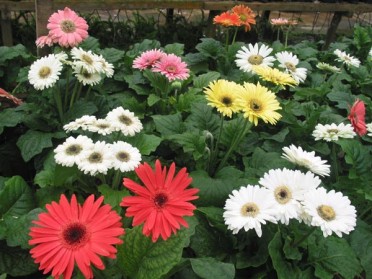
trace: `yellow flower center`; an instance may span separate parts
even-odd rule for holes
[[[336,214],[334,210],[331,206],[325,205],[321,205],[317,207],[317,212],[321,218],[327,221],[331,221],[335,219],[336,218]]]
[[[167,72],[174,73],[176,72],[177,68],[173,65],[168,65],[166,68]]]
[[[281,204],[285,204],[289,202],[292,198],[292,194],[290,190],[287,186],[280,186],[275,189],[274,194],[276,201]]]
[[[286,68],[290,70],[291,72],[295,72],[296,71],[296,67],[293,63],[287,62],[285,64]]]
[[[259,208],[255,203],[251,203],[251,202],[243,205],[241,209],[241,215],[243,216],[254,217],[258,215],[259,213]]]
[[[51,71],[50,67],[47,67],[46,66],[42,67],[39,71],[39,74],[40,78],[44,78],[42,79],[48,78],[51,73]]]
[[[332,135],[338,134],[339,130],[337,129],[328,129],[327,132]]]
[[[89,55],[83,54],[82,56],[82,60],[86,62],[87,64],[92,65],[94,61],[93,60]]]
[[[76,28],[76,26],[74,22],[70,20],[63,20],[60,24],[60,26],[61,30],[65,33],[71,33],[75,32]]]
[[[253,65],[258,65],[262,64],[263,60],[263,56],[256,54],[258,55],[252,55],[248,58],[248,62]]]

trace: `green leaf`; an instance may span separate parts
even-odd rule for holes
[[[169,139],[182,146],[183,150],[187,153],[191,153],[193,156],[194,160],[198,160],[203,157],[206,148],[205,135],[201,134],[203,133],[198,131],[194,131],[192,132],[186,132],[182,134],[171,135],[167,137]]]
[[[150,153],[155,151],[156,149],[160,144],[162,140],[161,138],[154,135],[149,135],[141,133],[137,134],[133,137],[127,138],[126,141],[131,144],[135,147],[139,149],[140,153],[143,155],[150,155]]]
[[[97,113],[98,109],[96,105],[92,102],[83,100],[78,100],[68,111],[68,112],[64,114],[63,121],[65,123],[67,123],[81,117],[85,115],[93,115],[96,111]]]
[[[194,86],[198,88],[202,88],[207,87],[210,83],[211,82],[217,80],[222,75],[218,72],[210,71],[210,72],[200,75],[199,76],[194,78],[193,82]]]
[[[111,186],[106,185],[102,185],[98,187],[98,191],[104,196],[104,202],[105,204],[109,204],[113,207],[111,208],[118,208],[120,207],[120,203],[122,200],[122,198],[129,195],[129,191],[127,189],[119,190],[115,190],[110,187]]]
[[[208,279],[212,278],[217,279],[229,279],[229,278],[233,279],[235,276],[235,269],[233,264],[229,263],[224,263],[217,260],[213,258],[192,258],[190,260],[192,268],[195,273],[202,278]]]
[[[98,39],[91,36],[89,36],[78,46],[85,50],[90,50],[94,52],[99,48],[99,41]]]
[[[17,111],[17,110],[13,108],[9,108],[2,111],[0,111],[0,135],[3,131],[4,127],[14,127],[20,123],[23,120],[24,114],[22,111]]]
[[[52,147],[53,146],[52,141],[53,133],[46,133],[38,131],[30,130],[29,129],[26,133],[19,137],[18,142],[17,140],[17,145],[21,152],[23,159],[27,162],[30,160],[35,156],[39,154],[43,151],[44,148]]]
[[[156,130],[160,132],[163,137],[170,135],[177,134],[182,134],[185,130],[184,126],[182,122],[182,117],[180,113],[176,113],[178,114],[164,115],[155,115],[151,117],[154,119]]]
[[[0,49],[0,65],[2,65],[5,61],[15,59],[13,58],[20,57],[25,58],[25,59],[30,57],[31,55],[24,45],[18,44],[18,45],[10,47],[6,46],[1,46]]]
[[[28,250],[24,250],[17,247],[9,247],[4,243],[0,242],[0,273],[6,273],[10,275],[15,277],[20,276],[26,276],[31,274],[37,271],[38,267],[34,262]]]
[[[213,134],[217,134],[217,132],[219,129],[220,122],[220,118],[213,112],[213,108],[209,106],[204,102],[197,102],[199,103],[194,103],[191,108],[191,112],[190,116],[185,120],[185,125],[191,129],[198,129],[202,131],[208,131]]]
[[[173,53],[174,54],[178,56],[182,56],[184,52],[184,44],[176,43],[172,43],[174,44],[169,44],[164,47],[165,52],[169,54]]]
[[[150,94],[148,98],[147,99],[147,104],[151,107],[155,104],[161,100],[161,99],[158,95],[154,94]]]
[[[31,189],[27,184],[22,177],[18,176],[14,176],[6,181],[3,187],[0,192],[0,216],[6,216],[6,215],[18,217],[27,213],[34,208],[34,202]]]
[[[160,278],[172,269],[181,259],[183,249],[188,243],[190,237],[194,232],[194,225],[191,223],[188,229],[183,228],[165,241],[159,238],[155,243],[152,242],[150,237],[147,237],[142,234],[142,226],[138,226],[131,229],[127,229],[124,238],[124,243],[118,247],[118,259],[122,272],[131,278],[142,279],[155,279]]]
[[[168,85],[169,85],[167,78],[163,75],[159,73],[155,72],[153,72],[150,70],[145,70],[144,69],[143,74],[150,82],[151,86],[155,89],[159,90],[161,92],[169,91]]]
[[[100,52],[107,62],[111,63],[115,63],[123,59],[125,52],[121,50],[119,50],[115,48],[105,48]]]
[[[224,222],[223,214],[224,210],[222,208],[216,207],[198,207],[197,209],[198,211],[203,213],[206,217],[212,226],[218,228],[222,231],[225,232],[227,229],[227,227]]]
[[[215,59],[225,53],[225,51],[221,43],[221,42],[218,41],[212,38],[202,38],[200,43],[195,47],[198,51],[206,57],[209,57]]]
[[[336,107],[340,108],[341,109],[349,109],[350,105],[353,104],[354,100],[354,98],[350,93],[346,93],[341,91],[336,90],[332,90],[332,92],[328,94],[327,95],[328,99],[332,101],[337,103]]]

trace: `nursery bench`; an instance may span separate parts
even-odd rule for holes
[[[335,39],[337,28],[343,16],[351,16],[355,13],[367,13],[372,12],[372,4],[363,2],[353,3],[344,2],[338,3],[306,2],[259,2],[237,1],[226,1],[212,0],[208,1],[200,0],[187,0],[189,1],[173,0],[164,1],[158,0],[54,0],[27,0],[23,1],[0,1],[1,27],[2,39],[4,45],[12,45],[11,11],[36,11],[36,33],[37,37],[47,33],[46,26],[47,21],[50,15],[58,9],[62,9],[66,6],[77,11],[84,12],[95,10],[117,10],[115,9],[130,10],[159,9],[179,9],[190,10],[194,9],[203,10],[218,10],[222,11],[227,10],[236,5],[245,4],[255,11],[272,11],[295,12],[333,12],[334,14],[327,32],[325,45],[327,45]]]

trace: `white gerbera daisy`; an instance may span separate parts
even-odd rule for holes
[[[342,195],[342,193],[331,190],[328,194],[325,188],[322,187],[308,192],[303,202],[304,211],[311,217],[311,226],[319,226],[323,232],[324,238],[330,235],[334,232],[337,236],[342,237],[342,233],[348,234],[356,227],[356,211],[354,206],[352,206],[348,197]]]
[[[331,72],[336,73],[340,73],[341,71],[341,69],[335,66],[331,65],[327,63],[319,62],[316,66],[318,69]]]
[[[86,130],[97,133],[102,135],[106,135],[110,134],[115,131],[113,126],[110,122],[105,119],[97,119],[96,121],[89,123],[91,124],[86,125]]]
[[[315,138],[315,140],[322,140],[322,139],[329,142],[334,141],[338,141],[339,138],[353,138],[356,134],[351,124],[347,124],[341,123],[338,125],[334,123],[330,124],[325,124],[327,125],[317,124],[315,127],[315,129],[312,134]]]
[[[223,216],[228,229],[232,230],[233,234],[237,234],[239,230],[243,228],[247,231],[254,228],[258,236],[261,237],[262,233],[261,224],[266,224],[266,221],[276,223],[275,213],[278,210],[274,199],[269,190],[262,188],[257,185],[247,185],[246,187],[242,187],[238,190],[233,190],[232,194],[229,195],[229,199],[226,200]]]
[[[75,75],[79,82],[81,82],[84,86],[87,85],[93,86],[99,83],[102,79],[101,74],[97,72],[93,73],[91,73],[87,72],[84,68],[74,65],[73,67]]]
[[[66,60],[68,60],[68,55],[64,52],[63,51],[55,54],[56,58],[60,60],[63,63],[68,64],[71,62]]]
[[[68,132],[69,132],[80,129],[87,130],[87,127],[93,123],[97,120],[95,116],[85,115],[81,117],[76,119],[73,121],[63,126],[63,129]]]
[[[371,57],[372,57],[372,46],[371,48],[368,55]]]
[[[288,225],[290,219],[296,219],[298,220],[301,213],[301,207],[302,207],[300,202],[303,198],[305,190],[303,186],[304,179],[312,179],[299,171],[290,170],[285,168],[283,169],[279,169],[271,170],[267,173],[259,180],[259,184],[260,184],[269,190],[271,195],[273,196],[278,206],[278,211],[276,212],[276,216],[277,220],[284,224]],[[311,180],[312,184],[313,180]],[[307,185],[310,183],[306,183]]]
[[[287,73],[291,74],[291,75],[298,83],[303,82],[304,82],[307,76],[307,69],[305,68],[297,68],[298,62],[299,64],[299,58],[298,60],[297,56],[292,53],[285,51],[281,52],[280,52],[275,55],[279,63],[279,67],[284,68]]]
[[[113,168],[116,170],[120,170],[121,172],[125,172],[132,171],[139,165],[141,160],[142,160],[141,155],[138,149],[134,147],[130,144],[122,141],[119,141],[112,144],[111,147],[114,162],[113,163]]]
[[[349,66],[359,67],[360,63],[361,63],[359,59],[354,57],[350,55],[345,52],[338,49],[336,49],[335,51],[334,49],[334,54],[338,57],[336,60],[336,61],[341,62],[346,65]]]
[[[273,49],[263,44],[260,46],[256,43],[255,45],[249,44],[248,47],[243,46],[242,49],[237,52],[235,61],[237,65],[242,71],[249,72],[253,72],[252,66],[258,66],[256,65],[272,67],[275,60],[274,56],[269,56]]]
[[[113,64],[109,63],[101,56],[99,56],[99,61],[102,65],[102,73],[106,75],[107,77],[111,78],[113,76],[114,72],[114,68]]]
[[[86,174],[93,176],[99,173],[106,174],[108,170],[112,167],[113,158],[111,150],[110,145],[103,141],[99,141],[94,143],[92,147],[83,151],[81,161],[77,163],[78,168]]]
[[[74,60],[74,63],[75,67],[84,69],[87,72],[92,74],[97,73],[101,73],[102,71],[102,64],[100,61],[100,57],[92,52],[93,51],[86,51],[80,48],[75,47],[71,50],[71,54]]]
[[[67,138],[64,143],[57,146],[54,150],[55,155],[54,156],[56,163],[64,166],[71,167],[75,164],[78,164],[82,159],[82,155],[85,150],[90,148],[94,145],[91,139],[80,134],[77,138],[71,137]]]
[[[63,67],[61,61],[53,54],[41,58],[36,61],[32,64],[28,73],[28,78],[29,82],[33,85],[36,90],[42,90],[46,88],[52,87],[58,80]]]
[[[126,136],[134,136],[136,132],[137,133],[141,131],[143,127],[141,122],[140,121],[134,114],[134,113],[124,109],[121,107],[117,107],[111,111],[107,114],[106,119],[107,121],[111,122],[116,131],[120,131]]]
[[[321,160],[320,156],[316,156],[314,151],[310,152],[304,151],[301,147],[297,147],[293,144],[289,147],[283,147],[284,154],[282,154],[282,158],[286,159],[291,162],[300,166],[304,167],[308,169],[312,172],[321,176],[330,176],[330,165],[328,165],[326,160]]]
[[[367,135],[370,136],[372,136],[372,123],[368,123],[367,125],[366,123],[366,126],[368,133]]]

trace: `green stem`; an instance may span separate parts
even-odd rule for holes
[[[334,171],[334,178],[336,182],[339,180],[339,169],[338,164],[339,164],[337,156],[336,145],[333,141],[331,151],[331,158],[333,163]]]
[[[119,184],[121,176],[121,172],[117,170],[115,173],[112,183],[112,188],[114,189],[118,189],[119,191],[120,187],[120,184]]]
[[[285,35],[285,43],[284,48],[287,48],[288,42],[288,37],[290,28],[287,28]]]
[[[70,81],[71,69],[69,69],[66,74],[66,78],[65,93],[63,107],[65,111],[66,109],[66,108],[68,101],[69,85]]]
[[[63,113],[62,102],[60,88],[58,84],[56,90],[53,90],[53,94],[57,108],[59,116],[61,122],[62,124],[63,118]]]
[[[238,27],[236,27],[235,30],[232,41],[231,45],[232,44],[236,43],[235,42],[238,31]]]
[[[282,29],[278,28],[277,29],[277,41],[281,40],[280,39],[280,30]]]
[[[230,29],[226,28],[226,43],[225,41],[226,55],[228,51],[229,37],[229,30]]]
[[[82,90],[83,84],[81,83],[80,82],[76,97],[76,100],[79,100],[80,98],[80,97]]]
[[[209,168],[208,172],[210,176],[212,176],[214,175],[215,167],[216,160],[218,156],[218,148],[220,140],[222,135],[224,121],[224,117],[221,113],[220,128],[219,133],[216,142],[216,143],[213,147],[213,142],[212,140],[211,149],[211,153],[209,163]]]
[[[312,227],[308,232],[308,233],[304,235],[299,239],[291,244],[291,247],[295,248],[296,247],[304,241],[315,231],[317,227]]]
[[[91,92],[92,88],[93,87],[89,86],[85,95],[85,100],[88,100],[89,98],[89,96]]]
[[[77,92],[77,90],[80,84],[78,80],[76,80],[75,83],[71,96],[70,101],[69,108],[71,108],[74,102],[75,97]]]

